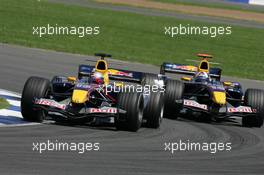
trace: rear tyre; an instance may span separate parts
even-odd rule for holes
[[[183,96],[184,88],[184,83],[180,81],[176,80],[167,80],[166,85],[165,97],[164,102],[165,100],[164,112],[164,116],[168,118],[178,119],[179,113],[182,108],[182,104],[178,104],[177,105],[176,100],[182,100]]]
[[[141,127],[143,115],[143,111],[144,105],[143,96],[141,93],[131,92],[126,93],[122,92],[121,92],[118,97],[118,103],[117,101],[118,106],[118,110],[119,109],[126,111],[126,113],[124,113],[120,112],[118,116],[115,119],[115,124],[117,129],[120,130],[124,130],[133,131],[135,132]]]
[[[252,115],[243,117],[242,120],[242,125],[246,127],[260,127],[263,125],[264,111],[264,91],[259,89],[247,89],[245,93],[244,100],[244,104],[247,106],[249,106],[257,110],[257,115]]]
[[[158,92],[152,92],[149,98],[150,98],[148,103],[145,109],[144,110],[144,118],[147,120],[146,125],[147,127],[152,128],[159,128],[163,118],[164,106],[164,93]]]
[[[144,73],[142,77],[142,78],[141,82],[142,86],[148,85],[152,86],[155,85],[155,80],[158,80],[158,76],[156,74]]]
[[[23,89],[21,101],[21,112],[23,117],[26,121],[37,122],[42,122],[45,117],[45,112],[42,110],[34,110],[34,99],[37,98],[46,98],[50,90],[50,81],[46,79],[38,77],[30,77],[26,82]]]

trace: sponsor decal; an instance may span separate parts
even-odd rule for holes
[[[83,89],[89,89],[91,86],[89,84],[83,83],[78,83],[77,85],[76,83],[76,88]]]
[[[117,113],[117,109],[115,108],[90,108],[90,113],[108,113],[113,114]]]
[[[192,71],[197,71],[197,67],[184,65],[172,65],[173,70],[174,69],[178,69]]]
[[[35,104],[43,105],[48,106],[54,107],[60,109],[64,110],[66,107],[66,105],[65,104],[61,104],[53,100],[43,99],[37,99],[35,102]]]
[[[233,113],[256,113],[256,109],[252,109],[251,107],[244,106],[240,106],[236,108],[232,107],[230,107],[228,108],[228,112]]]
[[[184,105],[187,106],[193,107],[205,110],[208,110],[208,106],[203,104],[199,104],[199,103],[193,100],[184,100]]]
[[[217,91],[224,92],[225,90],[225,89],[223,85],[219,85],[214,84],[210,85],[210,86],[212,90],[213,91]]]
[[[132,79],[133,75],[132,73],[128,73],[119,71],[120,72],[116,72],[115,75],[122,76],[131,77]]]

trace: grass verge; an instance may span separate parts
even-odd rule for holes
[[[0,99],[0,109],[5,109],[9,107],[10,105],[9,104],[5,99],[1,98]]]
[[[95,52],[102,51],[110,53],[116,58],[124,60],[160,65],[163,61],[183,63],[187,59],[193,59],[194,55],[199,52],[212,53],[215,57],[214,61],[222,63],[221,67],[224,69],[224,74],[232,76],[264,80],[264,66],[263,62],[264,48],[263,50],[264,42],[263,38],[264,31],[260,29],[237,27],[233,26],[231,35],[212,38],[208,36],[198,35],[179,36],[172,38],[164,35],[164,26],[178,26],[178,24],[196,26],[220,26],[217,24],[204,23],[186,20],[179,20],[174,18],[147,16],[131,13],[102,10],[59,4],[55,4],[44,1],[28,0],[0,0],[0,21],[1,25],[0,32],[0,42],[5,43],[17,44],[32,47],[41,48],[74,53],[86,54],[91,55]],[[100,34],[95,36],[88,36],[81,38],[71,35],[48,35],[41,37],[32,34],[32,26],[48,26],[46,24],[62,26],[100,26]]]

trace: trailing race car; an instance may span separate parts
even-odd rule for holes
[[[180,113],[187,114],[192,114],[207,122],[211,121],[213,119],[216,121],[221,121],[232,116],[237,116],[242,117],[242,125],[248,127],[260,127],[263,125],[264,109],[264,91],[259,89],[247,89],[245,93],[243,92],[241,84],[237,82],[220,81],[221,75],[221,68],[210,68],[210,62],[207,60],[213,56],[205,54],[198,54],[201,60],[198,66],[164,63],[161,67],[161,73],[164,74],[167,72],[191,75],[193,77],[181,77],[183,81],[175,80],[166,80],[166,92],[165,111],[169,111],[170,115],[179,116]]]
[[[148,127],[155,128],[159,128],[163,115],[163,109],[164,105],[163,94],[160,90],[152,93],[140,92],[124,89],[120,92],[120,87],[124,87],[125,83],[138,82],[142,83],[148,75],[138,72],[123,71],[112,69],[108,69],[108,64],[104,58],[107,57],[111,57],[111,55],[105,54],[95,54],[101,57],[97,62],[95,66],[87,65],[80,65],[79,68],[78,77],[70,77],[56,76],[50,81],[46,79],[38,77],[30,77],[26,82],[23,90],[21,102],[21,111],[24,119],[28,121],[41,122],[49,116],[56,121],[62,121],[84,123],[91,123],[98,118],[114,117],[114,121],[117,129],[136,131],[139,129],[144,119]],[[120,81],[118,82],[110,82],[111,78]]]

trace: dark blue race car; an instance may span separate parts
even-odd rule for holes
[[[173,116],[178,117],[180,113],[187,114],[192,114],[207,122],[212,120],[219,121],[235,116],[242,117],[242,125],[248,127],[260,127],[263,125],[264,109],[264,91],[259,89],[247,89],[244,94],[241,84],[237,82],[233,82],[221,81],[221,74],[222,70],[219,68],[210,68],[210,62],[207,60],[213,56],[205,54],[198,54],[201,59],[198,66],[195,66],[179,64],[164,63],[161,67],[161,74],[165,74],[167,72],[181,74],[186,74],[191,76],[181,77],[182,81],[176,80],[166,80],[165,110],[168,116]]]

